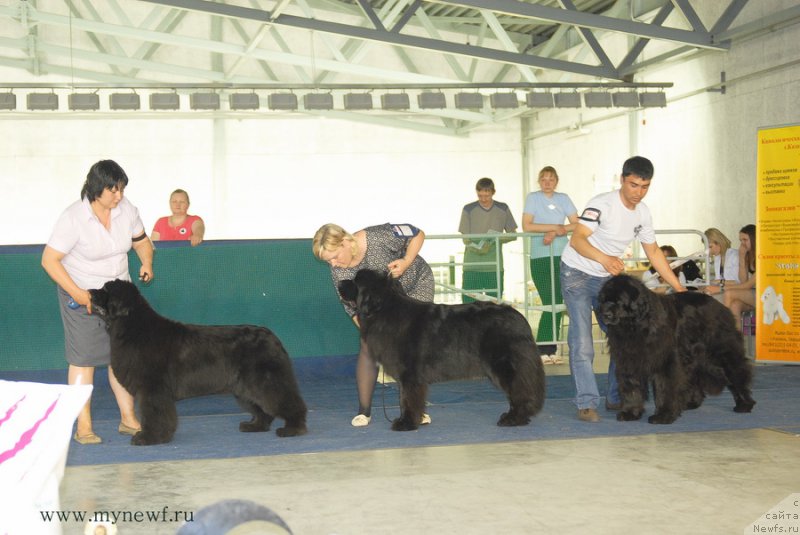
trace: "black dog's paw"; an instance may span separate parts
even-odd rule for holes
[[[639,411],[624,410],[617,413],[616,418],[619,421],[635,421],[641,419],[643,412]]]
[[[503,413],[497,423],[497,425],[502,427],[511,426],[519,426],[526,425],[530,423],[530,418],[519,414],[515,414],[511,412],[506,412],[508,413]]]
[[[276,429],[276,435],[281,438],[288,437],[298,436],[303,435],[307,433],[307,427],[293,427],[287,426],[280,428]]]
[[[648,419],[649,424],[671,424],[677,419],[678,415],[667,413],[658,413],[651,415]]]
[[[160,444],[167,443],[171,441],[172,437],[155,437],[140,431],[134,435],[131,439],[130,444],[137,446],[143,446]]]
[[[269,431],[270,425],[263,421],[245,421],[239,423],[239,432],[264,432]]]
[[[419,423],[410,418],[401,417],[394,420],[391,427],[392,431],[412,431],[418,429]]]
[[[752,401],[753,402],[745,402],[737,403],[734,409],[734,412],[741,413],[750,413],[756,402]]]

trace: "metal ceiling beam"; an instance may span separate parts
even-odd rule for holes
[[[796,24],[800,24],[800,4],[793,6],[731,29],[730,26],[743,7],[747,4],[748,0],[732,0],[726,9],[713,26],[711,32],[716,34],[720,42],[728,42],[741,39],[745,39],[764,32],[772,32],[778,28]],[[658,55],[625,68],[620,68],[621,74],[626,75],[663,64],[673,58],[681,56],[680,61],[687,61],[709,51],[698,51],[695,47],[684,46]]]
[[[596,38],[590,29],[583,27],[578,27],[579,32],[585,43],[591,48],[601,65],[611,68],[613,68],[613,64]],[[577,11],[575,4],[570,0],[559,0],[564,8],[573,11]]]
[[[514,53],[520,53],[516,45],[510,38],[493,12],[483,8],[480,12],[488,26],[504,48],[508,51]],[[527,82],[537,82],[536,76],[530,67],[516,66],[520,74]]]
[[[671,0],[674,4],[683,15],[695,32],[707,33],[707,30],[692,6],[689,2],[689,0]]]
[[[639,38],[631,48],[628,53],[618,66],[619,70],[627,74],[629,69],[640,55],[651,39]],[[671,3],[667,3],[658,12],[652,22],[652,24],[661,26],[673,9],[673,5]]]
[[[145,29],[124,27],[103,22],[95,22],[82,19],[71,20],[64,16],[36,11],[29,14],[33,21],[64,26],[71,25],[77,29],[147,41],[233,55],[246,55],[246,45],[239,45],[204,39],[174,35]],[[262,49],[256,49],[249,52],[251,58],[305,67],[310,67],[315,64],[318,68],[361,76],[412,83],[448,83],[453,81],[449,78],[411,73],[336,61]],[[183,69],[182,67],[164,64],[165,68]],[[209,70],[210,79],[217,79]],[[122,62],[131,58],[122,58]],[[194,70],[202,72],[199,68]]]
[[[716,43],[714,35],[710,33],[661,27],[635,21],[614,18],[583,12],[549,7],[543,5],[520,2],[515,0],[492,0],[491,5],[491,10],[517,16],[589,28],[629,34],[674,42],[704,48],[724,50],[728,48],[725,43]],[[478,9],[487,7],[485,0],[434,0],[438,3],[456,5]]]
[[[521,54],[416,36],[397,34],[390,32],[316,19],[310,19],[283,14],[272,20],[268,12],[259,10],[201,0],[142,0],[142,1],[227,17],[233,17],[264,22],[270,19],[275,24],[308,30],[326,32],[361,39],[377,41],[384,43],[484,59],[494,61],[569,72],[594,77],[618,79],[618,74],[614,69],[574,63],[566,61]]]
[[[336,47],[331,44],[329,48],[334,56],[341,61],[352,63],[360,63],[365,56],[372,42],[358,39],[348,39],[341,48]],[[384,26],[392,26],[392,32],[399,25],[403,8],[409,4],[409,0],[399,0],[393,4],[389,1],[382,6],[378,14]],[[407,71],[419,74],[419,70],[405,50],[401,47],[393,47],[393,51],[397,54]],[[298,0],[298,3],[306,16],[310,18],[316,18],[313,11],[305,0]],[[320,74],[317,79],[319,83],[325,82],[339,73],[327,71]],[[415,11],[415,5],[421,0],[415,0],[414,4],[410,5],[408,10]],[[329,35],[321,33],[323,40],[327,41]]]

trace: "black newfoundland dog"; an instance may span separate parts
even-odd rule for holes
[[[398,431],[416,430],[423,414],[429,383],[487,375],[495,385],[506,392],[511,408],[498,419],[497,426],[525,426],[542,408],[545,395],[545,377],[540,357],[528,323],[522,315],[511,307],[487,302],[477,302],[460,305],[445,305],[422,302],[405,295],[399,283],[385,273],[369,270],[360,270],[353,280],[342,281],[338,288],[343,298],[355,304],[360,324],[361,336],[368,346],[372,358],[383,365],[385,369],[399,384],[401,397],[401,416],[393,421],[392,429]]]
[[[281,437],[306,434],[306,405],[301,397],[290,359],[279,339],[267,328],[255,326],[208,326],[184,324],[162,317],[153,310],[132,282],[116,280],[106,283],[101,290],[90,290],[92,307],[105,320],[111,339],[111,364],[118,380],[135,398],[139,407],[142,430],[130,439],[133,445],[148,445],[170,442],[177,427],[176,400],[210,394],[233,393],[240,405],[252,414],[252,419],[238,425],[241,432],[267,432],[275,416],[284,419],[285,427],[277,429],[276,434]]]
[[[751,396],[752,368],[745,356],[742,335],[737,331],[733,315],[725,306],[709,296],[696,292],[661,295],[654,293],[638,280],[626,275],[618,275],[609,279],[602,287],[599,296],[599,314],[606,325],[611,354],[615,362],[622,407],[616,418],[621,421],[640,419],[644,411],[644,402],[648,393],[648,386],[652,381],[656,412],[647,419],[652,424],[668,424],[674,422],[684,409],[694,409],[701,405],[706,395],[718,395],[727,386],[734,396],[736,412],[750,412],[755,403]]]

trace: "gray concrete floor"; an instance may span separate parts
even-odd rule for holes
[[[256,501],[280,515],[296,535],[405,534],[609,534],[630,533],[665,534],[710,534],[755,533],[750,525],[766,513],[792,493],[800,492],[800,436],[762,428],[754,430],[509,443],[255,457],[235,459],[68,467],[61,486],[62,510],[138,512],[168,510],[168,516],[195,511],[219,500],[235,498]],[[117,524],[119,535],[176,533],[179,522],[159,520]],[[261,522],[238,528],[235,533],[286,533]],[[64,534],[83,533],[83,524],[63,524]],[[568,373],[567,364],[547,366],[548,374]],[[598,355],[596,370],[607,366],[607,356]]]

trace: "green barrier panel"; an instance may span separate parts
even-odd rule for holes
[[[155,278],[150,285],[137,284],[153,308],[162,315],[178,321],[201,324],[250,324],[266,326],[280,338],[292,358],[355,354],[358,350],[358,333],[336,297],[328,266],[313,257],[310,240],[208,241],[195,248],[179,242],[162,242],[157,244],[154,266]],[[65,368],[63,333],[54,284],[40,266],[42,246],[0,247],[0,284],[2,291],[0,302],[0,371],[56,369]],[[140,264],[135,254],[130,252],[130,272],[135,280]]]

